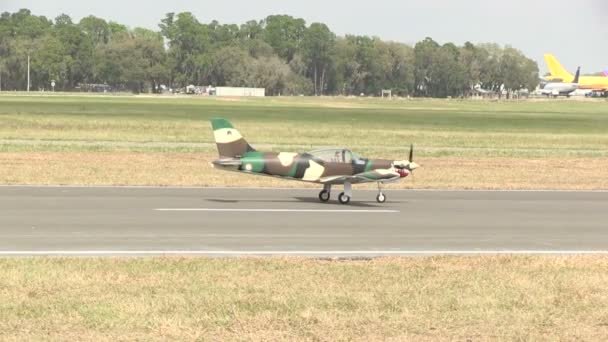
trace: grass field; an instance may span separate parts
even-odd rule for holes
[[[350,340],[471,340],[587,340],[608,340],[608,256],[539,257],[533,256],[478,257],[424,257],[363,260],[326,260],[291,258],[214,259],[210,258],[0,258],[0,340],[222,340],[313,340],[317,341]],[[391,186],[424,188],[579,189],[608,189],[608,101],[566,101],[510,102],[309,98],[228,99],[80,96],[4,96],[0,96],[0,184],[63,184],[283,186],[302,186],[298,183],[218,172],[208,166],[216,154],[208,119],[213,116],[226,116],[259,148],[302,151],[325,146],[347,146],[363,155],[405,158],[410,142],[416,144],[416,161],[423,165],[413,179]]]
[[[582,257],[450,257],[384,258],[367,261],[328,261],[309,259],[272,259],[129,258],[125,259],[65,258],[0,259],[3,276],[0,281],[0,340],[257,340],[261,341],[306,340],[330,341],[349,340],[367,341],[374,340],[547,340],[575,340],[598,341],[608,339],[608,258],[596,256]]]
[[[587,189],[606,189],[608,158],[608,101],[525,101],[397,100],[326,98],[284,98],[242,99],[159,97],[53,96],[6,96],[0,96],[0,164],[12,166],[0,172],[4,183],[65,184],[108,184],[213,185],[204,180],[223,178],[205,165],[215,157],[215,148],[208,120],[215,115],[229,118],[254,146],[260,149],[298,151],[329,146],[346,146],[361,154],[373,157],[406,158],[409,143],[415,143],[416,161],[425,167],[417,172],[415,184],[402,182],[399,186],[429,188],[448,186],[459,188],[573,188],[564,173],[579,180],[578,186]],[[160,170],[141,168],[141,176],[134,175],[132,182],[119,173],[104,172],[108,165],[95,160],[111,159],[120,164],[111,169],[133,169],[128,160],[151,159],[150,165],[164,164],[174,177],[153,178]],[[265,178],[229,178],[232,185],[270,185],[278,182]],[[63,159],[66,169],[56,169],[36,179],[31,170],[42,170],[56,159]],[[185,168],[178,162],[170,164],[174,160],[201,160],[200,167]],[[469,182],[461,172],[467,173],[476,182]]]

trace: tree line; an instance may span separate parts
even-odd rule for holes
[[[27,85],[27,55],[31,56],[31,89],[49,89],[51,80],[56,81],[56,90],[72,90],[81,84],[107,84],[113,88],[137,92],[160,91],[160,85],[176,88],[193,85],[264,87],[268,95],[379,95],[382,89],[392,89],[393,94],[404,96],[445,97],[469,96],[476,85],[491,91],[533,89],[538,85],[538,65],[515,48],[493,44],[473,44],[468,42],[461,46],[450,43],[440,44],[429,37],[411,46],[374,37],[353,35],[338,36],[322,23],[307,24],[304,19],[283,15],[271,15],[260,21],[252,20],[240,25],[200,22],[191,12],[169,13],[161,21],[158,31],[142,28],[134,28],[90,15],[76,22],[63,13],[53,20],[32,14],[28,9],[12,13],[4,12],[0,17],[0,85],[3,90],[25,90]]]

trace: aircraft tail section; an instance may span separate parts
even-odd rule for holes
[[[572,83],[577,84],[579,82],[580,70],[580,65],[577,69],[576,74],[573,81],[572,82]]]
[[[234,126],[227,120],[223,118],[213,118],[211,121],[215,140],[220,158],[238,158],[244,155],[245,153],[255,151],[248,143]]]
[[[603,72],[603,76],[606,77],[608,77],[608,69],[605,69]]]
[[[575,77],[567,71],[561,64],[554,55],[550,54],[545,54],[544,57],[551,76],[562,78],[566,82],[567,82]]]

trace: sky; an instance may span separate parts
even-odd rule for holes
[[[480,0],[391,0],[362,1],[358,0],[242,0],[216,1],[153,0],[141,1],[109,0],[0,0],[0,12],[14,12],[21,8],[28,8],[35,14],[53,18],[62,13],[69,14],[75,22],[88,15],[92,15],[124,24],[131,27],[139,26],[158,30],[158,24],[167,12],[192,12],[202,23],[216,19],[221,23],[240,24],[252,19],[259,20],[271,14],[286,14],[306,19],[307,23],[320,22],[327,24],[337,35],[352,34],[375,36],[412,45],[428,36],[441,43],[452,42],[460,45],[467,41],[475,43],[492,42],[515,47],[537,62],[542,74],[547,70],[543,57],[543,53],[553,53],[568,70],[573,71],[580,65],[583,73],[596,73],[608,68],[608,0],[514,0],[502,1]]]

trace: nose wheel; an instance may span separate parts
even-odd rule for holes
[[[347,204],[350,202],[352,195],[352,188],[351,183],[347,182],[345,182],[344,185],[344,192],[340,193],[340,195],[338,197],[338,201],[342,204]]]
[[[382,191],[381,184],[382,183],[378,182],[378,194],[376,198],[377,202],[380,203],[385,203],[386,201],[386,197]]]

